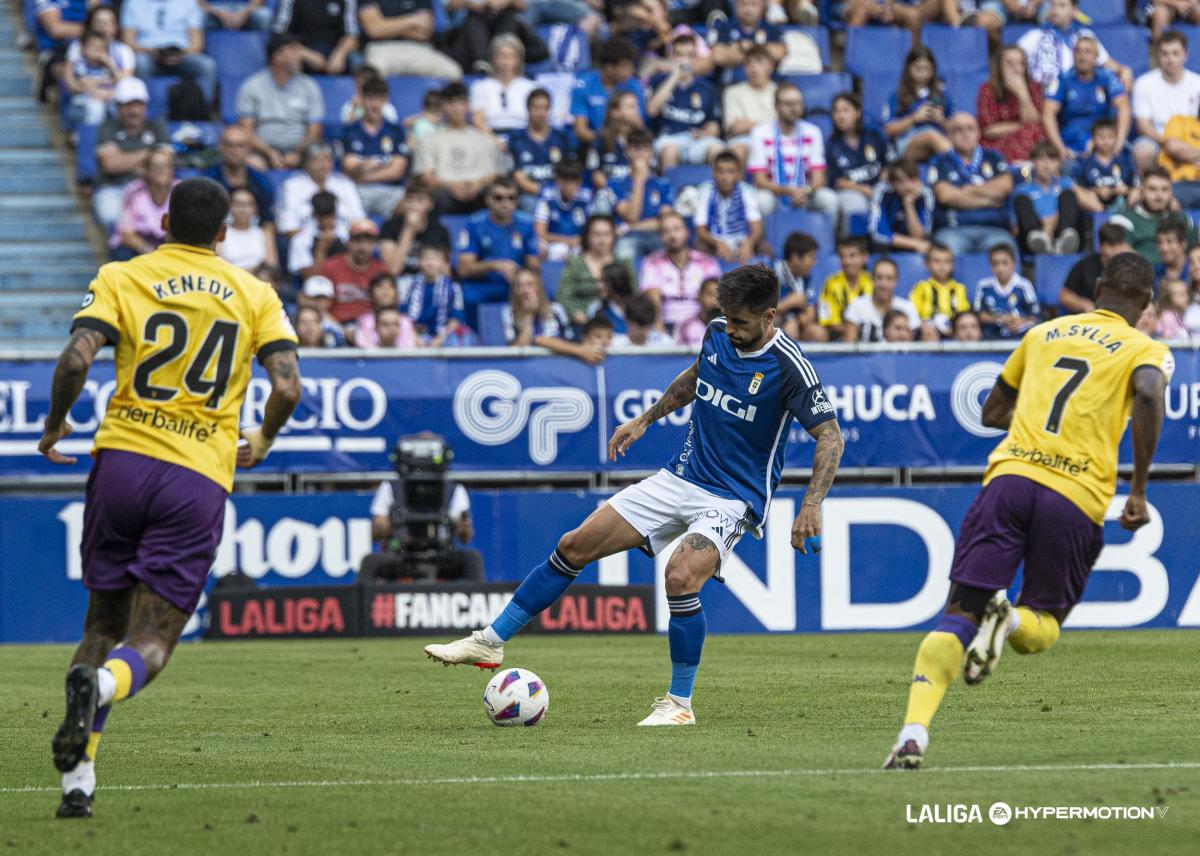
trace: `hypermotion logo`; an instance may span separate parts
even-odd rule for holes
[[[523,390],[518,379],[507,372],[489,369],[472,373],[459,386],[455,393],[453,407],[455,422],[468,438],[483,445],[498,446],[515,440],[529,423],[529,454],[534,463],[544,466],[553,463],[558,456],[558,435],[580,430],[589,425],[593,415],[592,399],[583,391],[568,387],[533,387]]]

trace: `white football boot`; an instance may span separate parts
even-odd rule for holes
[[[655,699],[652,713],[640,722],[637,726],[657,726],[696,725],[696,717],[691,709],[680,704],[668,696]]]
[[[963,678],[966,684],[974,686],[982,682],[994,669],[1000,658],[1013,621],[1013,609],[1004,591],[997,591],[986,607],[976,635],[968,647],[965,654]]]
[[[476,630],[469,636],[447,644],[433,644],[425,646],[424,650],[428,657],[442,663],[446,666],[464,664],[472,665],[482,669],[498,669],[503,663],[503,645],[493,646],[484,639],[482,631]]]

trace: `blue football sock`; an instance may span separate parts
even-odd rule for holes
[[[558,599],[578,575],[581,569],[573,568],[556,549],[547,561],[535,567],[518,588],[500,615],[495,618],[489,628],[502,642],[506,642],[522,629],[532,618],[546,609]]]
[[[672,677],[669,694],[683,700],[690,699],[700,660],[706,632],[706,619],[697,593],[667,596],[671,616],[668,629],[669,646],[672,668]]]

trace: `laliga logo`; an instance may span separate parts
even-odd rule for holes
[[[592,398],[580,390],[567,387],[536,387],[523,390],[519,381],[508,373],[496,370],[482,370],[469,375],[459,386],[455,394],[453,408],[456,424],[468,438],[483,445],[496,446],[505,444],[516,438],[529,422],[529,454],[535,464],[548,465],[556,459],[558,451],[557,434],[578,431],[589,424],[593,414]]]
[[[981,423],[982,411],[982,396],[986,395],[992,388],[1003,367],[1000,363],[990,362],[973,363],[959,372],[951,388],[950,399],[951,409],[955,418],[962,428],[978,437],[993,437],[1002,435],[1004,431],[986,427]]]

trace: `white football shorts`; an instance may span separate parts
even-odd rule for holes
[[[647,540],[642,550],[652,556],[659,553],[677,538],[686,533],[698,533],[712,541],[719,550],[722,561],[734,547],[751,523],[751,516],[747,502],[719,497],[662,468],[658,473],[624,489],[608,500],[610,506]]]

